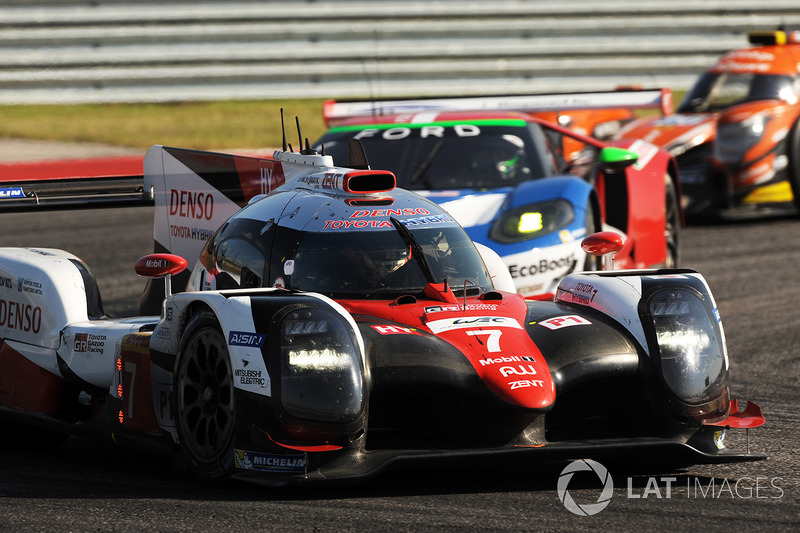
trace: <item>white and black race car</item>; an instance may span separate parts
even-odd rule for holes
[[[692,463],[763,459],[764,455],[725,448],[725,428],[751,428],[765,422],[759,408],[750,402],[742,413],[729,395],[729,364],[721,321],[712,295],[702,275],[687,269],[610,271],[568,275],[552,301],[530,301],[515,292],[507,268],[495,253],[474,243],[448,213],[424,197],[396,188],[392,172],[336,167],[330,155],[282,150],[267,159],[154,146],[144,159],[144,190],[154,199],[156,251],[138,261],[137,272],[167,286],[154,315],[107,318],[89,267],[67,251],[37,248],[0,248],[0,425],[4,442],[54,444],[71,434],[109,438],[120,444],[164,450],[203,477],[241,479],[269,485],[338,479],[363,479],[410,460],[430,464],[453,459],[538,461],[552,458],[669,455]],[[594,253],[615,252],[620,244],[605,234],[589,237],[584,248]],[[190,275],[177,276],[188,264]]]

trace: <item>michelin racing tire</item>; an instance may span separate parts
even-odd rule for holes
[[[176,426],[182,451],[191,469],[201,477],[213,479],[225,479],[232,473],[234,464],[233,451],[235,424],[235,414],[233,373],[226,341],[216,317],[209,311],[202,311],[191,317],[181,339],[174,380]]]

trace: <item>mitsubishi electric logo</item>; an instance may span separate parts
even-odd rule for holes
[[[580,516],[589,516],[597,514],[601,511],[609,504],[613,494],[613,480],[605,467],[601,464],[590,459],[573,461],[563,469],[560,475],[557,485],[557,492],[560,500],[568,511]],[[568,486],[574,474],[582,471],[593,471],[598,477],[603,486],[602,492],[595,503],[583,504],[579,504],[574,501],[568,490]]]

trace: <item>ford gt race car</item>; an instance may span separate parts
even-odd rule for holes
[[[667,149],[676,157],[680,171],[680,180],[687,217],[742,217],[796,212],[800,201],[800,80],[800,31],[750,32],[749,39],[754,46],[730,52],[704,72],[686,95],[675,115],[644,117],[623,127],[617,136],[640,138]]]
[[[611,123],[620,124],[619,106],[646,107],[663,103],[662,91],[630,91],[624,92],[380,101],[328,101],[324,107],[323,117],[331,127],[314,145],[340,161],[346,156],[350,138],[362,142],[370,165],[395,172],[400,187],[416,191],[444,207],[466,230],[470,238],[497,251],[507,265],[518,292],[528,297],[551,298],[560,279],[571,272],[596,269],[596,263],[579,247],[582,237],[610,227],[626,235],[626,246],[615,258],[621,268],[675,267],[679,260],[679,232],[682,222],[676,165],[667,152],[639,139],[607,143],[575,132],[576,127],[597,134]]]
[[[144,192],[154,200],[156,253],[143,256],[134,266],[140,275],[164,283],[164,297],[157,315],[116,318],[106,316],[90,267],[68,251],[38,248],[0,248],[0,423],[4,445],[55,444],[71,433],[174,454],[175,461],[204,478],[244,480],[267,485],[368,478],[389,467],[410,463],[437,464],[452,460],[490,461],[498,457],[517,461],[612,456],[671,456],[683,462],[718,462],[761,459],[764,455],[725,448],[725,429],[756,427],[765,421],[753,402],[742,412],[729,392],[729,365],[722,323],[712,294],[700,273],[685,269],[612,271],[570,274],[561,281],[552,301],[527,300],[517,293],[506,267],[489,248],[474,244],[452,215],[424,197],[396,187],[392,172],[336,167],[330,155],[280,150],[268,159],[154,146],[144,158]],[[618,234],[600,233],[585,238],[584,249],[598,255],[618,252],[623,242]],[[186,287],[176,287],[173,277],[190,266]]]

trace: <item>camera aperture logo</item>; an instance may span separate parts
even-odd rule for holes
[[[597,514],[607,507],[613,495],[614,485],[612,478],[606,467],[596,461],[585,459],[571,462],[561,472],[557,485],[558,497],[567,510],[578,516],[591,516]],[[690,476],[685,476],[685,499],[716,499],[731,498],[773,500],[783,498],[785,492],[782,486],[783,477],[754,476],[744,476],[736,479]],[[636,484],[631,476],[627,478],[627,498],[636,500],[657,499],[670,499],[682,496],[684,484],[677,476],[669,477],[651,477],[644,482],[644,478],[638,479]],[[576,473],[589,473],[582,476],[583,481],[590,489],[593,484],[586,481],[596,475],[603,487],[596,502],[579,504],[573,498],[568,488]],[[637,488],[640,484],[644,488]]]
[[[571,462],[563,469],[560,475],[557,485],[557,492],[560,500],[567,510],[579,516],[592,516],[602,511],[609,504],[613,494],[613,481],[607,469],[601,464],[595,461],[588,459]],[[575,472],[592,471],[596,474],[603,486],[602,492],[595,503],[579,504],[574,501],[568,490],[568,486]]]

